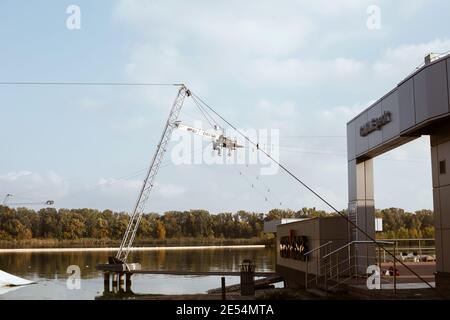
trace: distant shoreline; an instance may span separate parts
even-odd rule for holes
[[[203,246],[170,246],[148,247],[137,247],[131,248],[131,251],[148,251],[171,250],[196,250],[219,249],[259,249],[267,247],[264,245],[217,245],[207,246],[201,245]],[[97,248],[15,248],[5,249],[1,248],[0,253],[37,253],[44,252],[42,253],[61,252],[100,252],[117,251],[119,247],[101,247]]]

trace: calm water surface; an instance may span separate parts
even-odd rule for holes
[[[0,270],[37,282],[38,283],[27,286],[11,288],[11,291],[5,292],[5,288],[0,288],[0,299],[94,299],[103,295],[103,278],[101,273],[95,270],[96,264],[106,262],[109,255],[114,255],[115,252],[63,252],[41,253],[0,253]],[[275,271],[276,253],[274,248],[230,249],[173,250],[166,250],[133,252],[129,258],[130,262],[140,262],[143,269],[150,270],[205,271],[239,271],[239,264],[245,259],[252,259],[255,263],[258,271]],[[220,287],[220,277],[211,276],[133,275],[132,291],[136,294],[178,294],[203,293],[212,288]],[[71,265],[76,265],[80,267],[81,273],[81,288],[70,290],[67,286],[68,275],[67,268]],[[239,283],[239,277],[226,277],[226,285]]]

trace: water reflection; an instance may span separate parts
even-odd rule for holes
[[[92,299],[103,294],[103,278],[101,273],[94,268],[99,263],[105,263],[110,255],[116,252],[104,252],[63,252],[41,253],[0,253],[0,269],[23,278],[39,282],[31,287],[4,294],[0,298],[20,299],[24,298],[41,299]],[[209,271],[239,271],[239,266],[244,259],[251,259],[256,263],[257,271],[274,272],[276,261],[276,251],[272,248],[216,249],[192,250],[166,250],[133,252],[129,258],[130,262],[140,262],[143,269],[151,270],[190,271],[202,272]],[[156,275],[134,275],[132,288],[135,293],[179,294],[204,292],[209,289],[220,286],[220,277],[203,277]],[[66,268],[71,265],[76,265],[80,267],[83,286],[82,290],[67,291],[65,282],[68,276]],[[240,282],[238,277],[227,277],[227,285]]]
[[[128,261],[141,263],[143,269],[150,270],[216,271],[238,271],[240,263],[245,259],[251,259],[255,262],[258,271],[273,271],[275,266],[276,254],[273,249],[267,248],[257,249],[216,249],[194,250],[166,250],[133,252]],[[23,277],[28,276],[49,279],[53,279],[57,276],[66,276],[67,266],[76,265],[80,267],[82,277],[87,279],[99,276],[99,272],[94,268],[97,264],[107,262],[108,256],[115,252],[53,252],[51,253],[0,253],[0,269],[15,275]]]

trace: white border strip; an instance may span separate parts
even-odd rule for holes
[[[158,247],[135,247],[131,248],[131,251],[148,251],[171,250],[194,250],[217,249],[258,249],[265,248],[265,245],[228,245],[226,246],[192,246]],[[102,248],[34,248],[4,249],[0,249],[0,253],[22,253],[45,252],[95,252],[116,251],[120,248],[116,247],[104,247]]]

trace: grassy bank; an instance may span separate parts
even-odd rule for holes
[[[70,240],[46,239],[11,240],[0,240],[0,248],[6,249],[21,248],[76,248],[109,247],[116,247],[120,246],[120,240],[82,238],[84,239]],[[255,238],[243,239],[204,238],[171,238],[163,240],[155,239],[139,239],[134,242],[134,246],[146,247],[159,246],[210,246],[233,245],[273,245],[273,240],[259,238]]]

